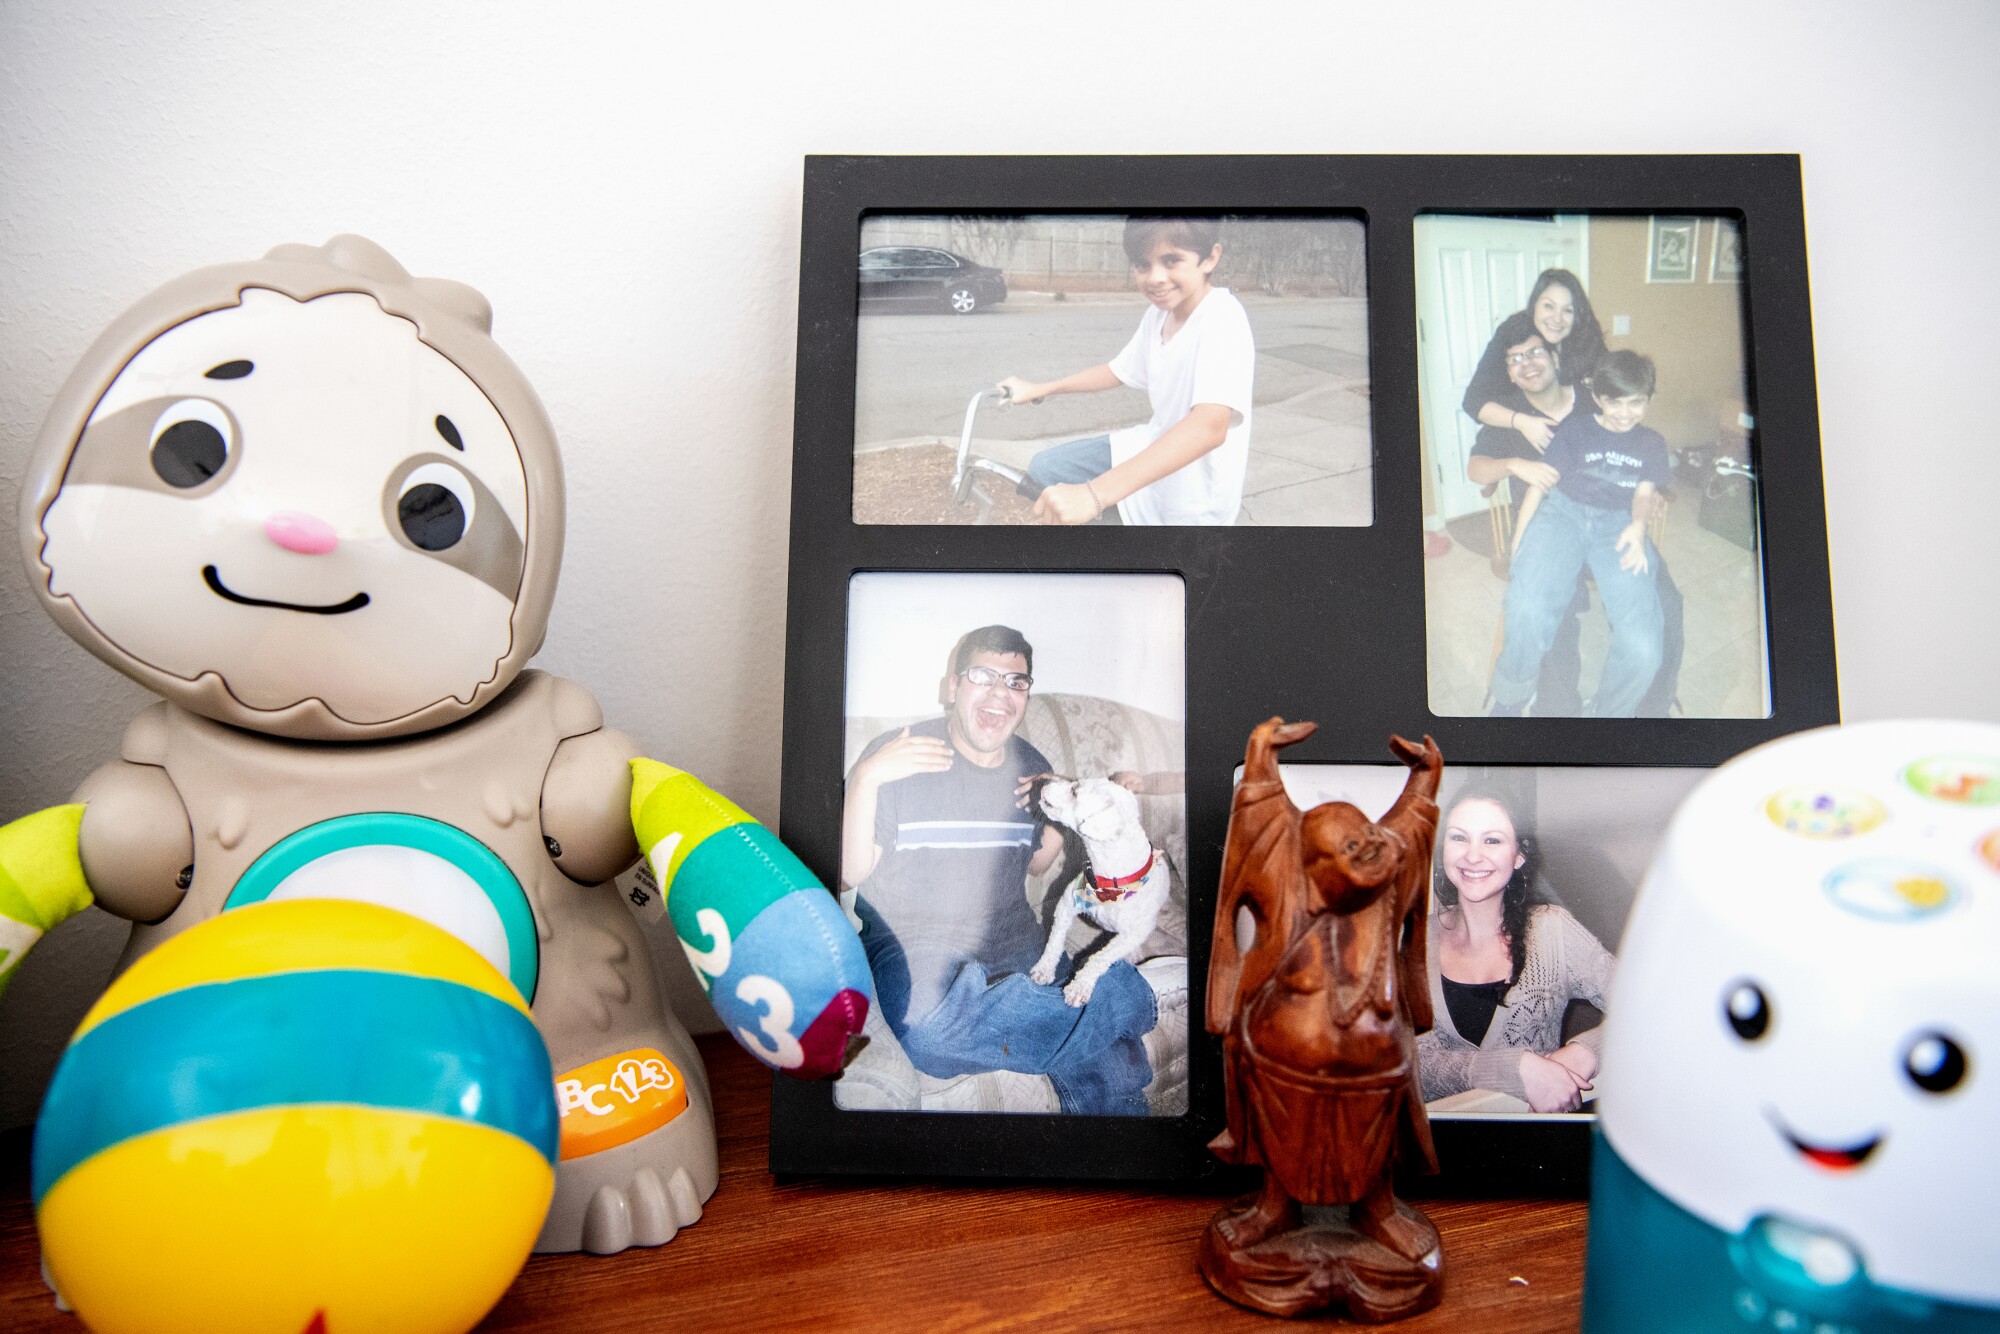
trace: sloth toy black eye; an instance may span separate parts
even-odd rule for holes
[[[414,469],[404,481],[397,502],[397,519],[405,535],[420,549],[434,552],[449,549],[461,540],[473,520],[474,490],[467,477],[449,465],[433,461]]]
[[[447,549],[459,541],[465,530],[464,508],[450,491],[436,484],[422,484],[405,492],[399,500],[398,511],[401,525],[411,541],[424,550],[435,551]]]
[[[222,470],[233,443],[234,425],[218,405],[203,399],[185,399],[164,412],[155,426],[150,447],[150,459],[154,472],[169,485],[184,490],[200,486]]]

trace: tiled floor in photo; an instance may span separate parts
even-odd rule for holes
[[[1693,504],[1675,504],[1669,511],[1660,549],[1685,603],[1685,650],[1678,682],[1676,717],[1762,717],[1768,715],[1765,637],[1760,566],[1755,554],[1702,527]],[[1454,523],[1449,532],[1456,537],[1449,551],[1425,561],[1428,680],[1431,711],[1443,716],[1479,716],[1492,706],[1487,687],[1498,650],[1507,583],[1494,573],[1488,556],[1467,543],[1483,544],[1486,519],[1477,515]],[[1583,699],[1590,699],[1601,671],[1610,630],[1594,586],[1581,634]]]

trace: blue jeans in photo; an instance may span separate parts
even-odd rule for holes
[[[1044,486],[1063,484],[1079,485],[1094,480],[1113,466],[1109,434],[1071,441],[1039,451],[1030,459],[1027,472]],[[1106,507],[1104,514],[1090,522],[1100,524],[1117,524],[1121,522],[1115,505]]]
[[[1054,984],[1037,986],[1024,972],[1008,972],[992,979],[978,960],[961,960],[937,1006],[914,1020],[907,1013],[912,981],[903,954],[878,916],[864,909],[870,960],[882,1013],[915,1068],[938,1079],[1003,1070],[1048,1076],[1065,1114],[1142,1116],[1150,1114],[1144,1091],[1154,1075],[1142,1040],[1158,1023],[1157,1000],[1150,985],[1129,962],[1119,962],[1104,974],[1086,1005],[1075,1009],[1064,1002],[1062,988],[1074,970],[1071,959],[1063,958]]]
[[[1490,686],[1496,706],[1516,710],[1532,700],[1542,664],[1573,598],[1579,573],[1587,565],[1595,579],[1611,625],[1611,640],[1596,695],[1584,711],[1591,717],[1631,717],[1658,674],[1663,654],[1663,615],[1655,576],[1660,556],[1647,541],[1648,570],[1637,574],[1621,569],[1615,542],[1631,521],[1630,511],[1583,505],[1557,490],[1548,493],[1531,521],[1514,562],[1505,604],[1504,644]]]

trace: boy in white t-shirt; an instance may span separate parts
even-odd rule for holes
[[[1208,281],[1221,256],[1217,219],[1154,217],[1128,220],[1123,239],[1138,289],[1151,303],[1130,342],[1110,361],[1043,384],[1011,376],[999,383],[1020,404],[1059,394],[1103,391],[1125,384],[1147,390],[1153,413],[1146,423],[1042,450],[1030,461],[1029,474],[1045,485],[1034,511],[1043,523],[1076,524],[1097,521],[1152,525],[1229,525],[1240,510],[1249,442],[1255,350],[1247,314],[1232,293]]]

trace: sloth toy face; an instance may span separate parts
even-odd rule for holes
[[[338,238],[321,251],[287,246],[260,263],[193,275],[194,281],[242,273],[233,302],[168,323],[130,351],[124,328],[113,327],[78,374],[111,375],[76,429],[63,409],[94,386],[72,382],[42,438],[43,505],[29,488],[28,554],[48,572],[42,589],[64,627],[103,658],[179,704],[227,722],[290,736],[345,739],[412,733],[473,711],[506,685],[540,641],[560,538],[560,476],[542,412],[522,379],[485,335],[485,304],[469,288],[409,278],[386,254],[357,238]],[[173,301],[186,279],[126,316],[123,327]]]

